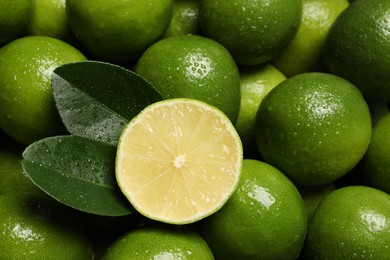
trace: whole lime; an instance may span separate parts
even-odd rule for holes
[[[30,21],[28,27],[27,35],[46,36],[56,38],[68,42],[73,43],[74,41],[73,35],[69,27],[67,14],[66,13],[65,0],[33,0],[34,4],[34,10]]]
[[[329,71],[346,79],[355,84],[361,91],[367,100],[374,101],[390,101],[390,75],[387,70],[390,66],[389,44],[390,40],[390,24],[389,20],[390,12],[390,1],[386,0],[360,0],[354,2],[338,17],[329,31],[324,52],[324,61]]]
[[[199,0],[174,0],[173,15],[169,25],[162,37],[164,38],[182,35],[191,34],[201,34],[201,31],[199,23]]]
[[[387,259],[390,255],[390,195],[374,188],[363,186],[348,186],[334,191],[324,198],[315,212],[309,225],[307,238],[304,253],[306,259]]]
[[[138,228],[127,233],[115,241],[108,249],[103,258],[104,260],[149,259],[200,259],[205,260],[210,259],[214,259],[213,255],[209,247],[201,236],[195,231],[184,226],[174,226],[153,225],[149,226]]]
[[[300,74],[287,79],[271,90],[263,100],[259,108],[256,119],[256,139],[261,154],[265,161],[275,166],[290,178],[294,183],[304,185],[320,185],[332,182],[344,175],[357,165],[365,153],[370,142],[371,130],[371,119],[368,105],[357,87],[340,77],[330,74],[313,72]]]
[[[301,20],[302,6],[301,0],[275,0],[271,1],[265,0],[202,0],[200,3],[200,24],[203,31],[207,36],[219,42],[227,48],[232,54],[238,64],[247,65],[253,65],[263,63],[270,60],[278,54],[292,39],[296,33]]]
[[[360,164],[360,169],[368,181],[369,185],[371,185],[388,193],[390,193],[390,126],[390,114],[387,114],[380,119],[373,128],[372,133],[371,140],[367,151]]]
[[[0,46],[1,46],[21,36],[26,33],[28,27],[29,21],[33,11],[33,4],[32,0],[0,0]]]
[[[171,20],[173,7],[173,0],[158,0],[138,1],[118,0],[114,1],[98,0],[66,0],[66,10],[70,27],[72,31],[81,44],[96,58],[105,61],[117,63],[122,63],[134,60],[140,56],[142,52],[159,38],[164,32],[168,26]]]
[[[1,228],[0,237],[0,259],[34,259],[38,260],[45,259],[93,259],[92,245],[90,240],[80,221],[76,216],[74,212],[68,210],[61,205],[52,200],[47,201],[40,197],[35,196],[29,193],[21,194],[9,193],[0,195],[0,224]]]
[[[74,47],[60,40],[54,38],[41,36],[29,36],[12,41],[0,49],[0,128],[17,141],[22,143],[27,144],[42,138],[59,133],[63,128],[58,112],[55,106],[51,85],[51,75],[54,69],[61,65],[72,62],[82,61],[86,60],[85,56]]]
[[[200,100],[210,104],[220,109],[230,118],[232,122],[236,121],[239,112],[240,100],[240,77],[238,68],[231,55],[222,45],[211,39],[196,35],[182,35],[184,36],[171,37],[158,41],[146,50],[139,60],[136,66],[136,72],[146,79],[162,94],[164,98],[192,98]]]
[[[307,217],[303,201],[298,191],[294,185],[284,174],[274,167],[261,161],[244,159],[241,178],[236,191],[224,206],[218,211],[200,222],[199,227],[200,232],[212,250],[216,259],[296,259],[300,252],[306,236],[307,224]]]
[[[280,71],[270,64],[266,63],[261,65],[240,67],[240,85],[241,99],[239,113],[235,126],[237,131],[240,136],[246,156],[255,156],[258,152],[255,136],[255,121],[257,112],[261,102],[271,89],[277,86],[281,82],[285,80],[286,78]]]
[[[349,5],[348,0],[302,0],[303,6],[301,22],[298,31],[292,40],[285,49],[280,52],[271,62],[277,68],[288,77],[305,72],[320,71],[324,71],[325,69],[323,63],[323,51],[328,31],[336,19]]]

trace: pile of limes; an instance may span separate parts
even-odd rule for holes
[[[146,1],[62,0],[0,0],[0,259],[385,259],[390,259],[390,61],[390,0],[150,0]],[[115,65],[130,71],[149,83],[164,100],[148,104],[125,125],[117,143],[112,177],[134,211],[125,216],[102,216],[72,208],[54,199],[49,192],[29,178],[29,171],[22,167],[23,151],[37,141],[50,137],[69,134],[56,105],[52,87],[52,72],[63,65],[89,61]],[[78,109],[78,103],[68,103],[69,109]],[[61,161],[61,155],[51,156]],[[78,187],[61,187],[70,190]]]

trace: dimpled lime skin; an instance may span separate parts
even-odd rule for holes
[[[359,90],[351,83],[337,76],[325,73],[312,72],[300,74],[287,79],[272,90],[264,99],[261,104],[256,117],[256,138],[259,150],[265,161],[275,166],[290,178],[294,183],[304,185],[320,185],[332,182],[344,175],[357,165],[366,151],[370,141],[371,131],[371,119],[368,106]]]
[[[125,63],[134,60],[140,56],[145,49],[158,39],[164,32],[168,26],[171,20],[173,7],[173,0],[156,0],[140,1],[118,0],[114,1],[98,0],[66,0],[66,10],[70,27],[72,31],[81,44],[96,58],[104,61],[116,63]]]
[[[103,256],[103,260],[151,259],[195,259],[210,260],[214,259],[213,255],[209,247],[201,236],[195,231],[184,226],[159,226],[152,225],[135,229],[125,234],[114,242]]]
[[[370,144],[366,153],[362,160],[360,165],[360,169],[368,181],[368,183],[374,187],[382,190],[390,194],[390,134],[389,136],[390,128],[390,113],[384,116],[374,125]]]
[[[199,229],[217,259],[296,259],[300,252],[306,236],[307,226],[307,217],[303,201],[298,191],[294,185],[286,176],[273,166],[257,160],[244,159],[241,178],[236,191],[224,206],[218,211],[199,223]]]
[[[301,20],[302,10],[302,4],[301,0],[275,0],[271,1],[265,0],[202,0],[200,3],[200,24],[203,31],[207,36],[216,40],[226,47],[232,54],[238,64],[245,65],[253,65],[263,63],[270,60],[284,48],[292,39],[296,33]]]
[[[33,10],[33,0],[0,0],[0,46],[1,46],[19,37],[25,33],[29,24],[29,20],[32,14]]]
[[[161,40],[152,45],[141,57],[136,66],[136,72],[152,84],[166,99],[173,98],[192,98],[197,99],[212,105],[218,108],[228,116],[230,120],[234,123],[238,117],[240,102],[240,75],[236,64],[228,51],[222,45],[211,39],[196,35],[184,35],[182,36],[172,37]]]
[[[390,14],[390,1],[386,0],[359,0],[352,3],[337,19],[329,31],[324,53],[324,59],[326,66],[331,73],[339,75],[353,83],[360,89],[367,100],[374,101],[390,101],[390,74],[388,73],[390,65],[389,45],[390,39],[390,23],[388,22]]]
[[[0,128],[11,137],[17,141],[24,144],[28,144],[48,136],[54,135],[62,131],[63,127],[55,105],[51,85],[51,75],[54,69],[64,64],[81,61],[85,61],[86,57],[79,51],[72,46],[60,40],[48,37],[40,36],[30,36],[15,40],[0,49]]]
[[[68,211],[55,201],[48,201],[29,193],[24,194],[10,194],[0,195],[0,224],[1,228],[0,237],[0,259],[7,259],[19,260],[29,259],[33,260],[50,259],[63,260],[75,259],[84,260],[93,259],[93,255],[92,244],[80,221],[72,211]]]
[[[313,216],[312,220],[309,225],[307,239],[304,251],[305,259],[388,259],[390,255],[390,195],[374,188],[363,186],[348,186],[334,191],[323,199]]]

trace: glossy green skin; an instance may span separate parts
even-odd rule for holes
[[[200,259],[205,260],[213,260],[214,258],[212,253],[209,247],[201,236],[193,230],[183,226],[155,226],[151,225],[151,226],[139,228],[131,231],[116,240],[108,249],[102,259],[105,260],[116,260],[139,259],[192,259],[196,260]]]
[[[272,166],[261,161],[245,159],[243,163],[242,174],[236,191],[224,206],[218,211],[199,223],[199,229],[217,259],[296,259],[300,252],[306,236],[307,224],[307,217],[303,201],[296,187],[278,170]]]
[[[284,48],[292,39],[297,31],[301,20],[302,8],[302,4],[301,0],[274,0],[270,1],[266,0],[200,0],[200,24],[203,31],[207,36],[219,42],[227,48],[232,54],[238,64],[247,65],[253,65],[263,63],[270,60]]]
[[[162,37],[163,38],[189,34],[201,34],[199,22],[199,0],[174,0],[173,15],[170,23],[168,27],[164,33]]]
[[[339,75],[353,83],[361,90],[366,99],[373,101],[390,101],[390,75],[388,71],[390,64],[389,46],[390,38],[390,23],[386,22],[390,14],[390,1],[386,0],[359,0],[352,3],[338,18],[333,25],[329,32],[324,52],[324,59],[326,66],[331,73]]]
[[[349,172],[362,158],[370,142],[371,130],[371,119],[368,106],[359,90],[349,82],[335,75],[314,72],[297,75],[286,80],[273,89],[264,99],[261,104],[256,119],[256,138],[259,149],[265,161],[275,166],[289,177],[294,183],[304,185],[320,185],[332,182]]]
[[[47,201],[39,197],[34,196],[30,193],[22,194],[10,194],[0,195],[0,224],[1,228],[0,237],[0,259],[29,259],[33,260],[50,259],[66,260],[73,259],[78,259],[82,260],[93,259],[93,252],[91,242],[80,221],[72,211],[69,211],[61,205],[54,201]]]
[[[114,1],[98,0],[66,0],[66,10],[70,27],[72,31],[83,46],[95,57],[100,60],[115,63],[123,63],[135,60],[153,43],[162,35],[168,26],[172,16],[173,4],[173,0],[160,0],[138,1],[118,0]]]
[[[361,162],[360,166],[363,173],[365,177],[371,185],[386,192],[390,194],[390,134],[389,136],[390,128],[390,114],[388,114],[380,119],[374,127],[373,130],[370,144],[366,153]]]
[[[72,62],[85,61],[86,57],[78,50],[72,46],[62,41],[50,37],[36,36],[30,36],[15,40],[0,49],[0,128],[11,137],[18,142],[25,144],[29,144],[42,138],[60,133],[63,133],[63,127],[55,105],[51,85],[51,74],[55,68],[64,64]]]
[[[236,64],[230,54],[223,46],[211,39],[196,35],[185,35],[181,36],[167,38],[154,44],[143,53],[136,66],[136,72],[152,84],[162,95],[165,99],[174,98],[192,98],[200,100],[216,107],[226,114],[233,123],[236,121],[238,115],[240,103],[240,75]]]
[[[387,259],[390,255],[390,195],[374,188],[362,186],[348,186],[334,191],[325,198],[318,207],[309,225],[308,234],[306,244],[304,251],[305,259]]]

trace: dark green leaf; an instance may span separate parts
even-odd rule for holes
[[[22,162],[23,168],[26,173],[38,187],[54,198],[62,203],[78,210],[90,213],[109,216],[119,216],[131,213],[133,209],[120,190],[115,179],[115,165],[116,147],[112,145],[107,144],[86,138],[77,136],[57,136],[40,140],[28,146],[23,153],[23,158]]]
[[[151,85],[137,74],[131,71],[119,66],[107,63],[92,61],[86,61],[84,62],[72,63],[61,66],[55,69],[52,75],[52,83],[54,98],[60,115],[67,129],[71,134],[85,137],[111,144],[116,145],[124,125],[140,112],[144,108],[150,104],[163,99],[160,93]]]

